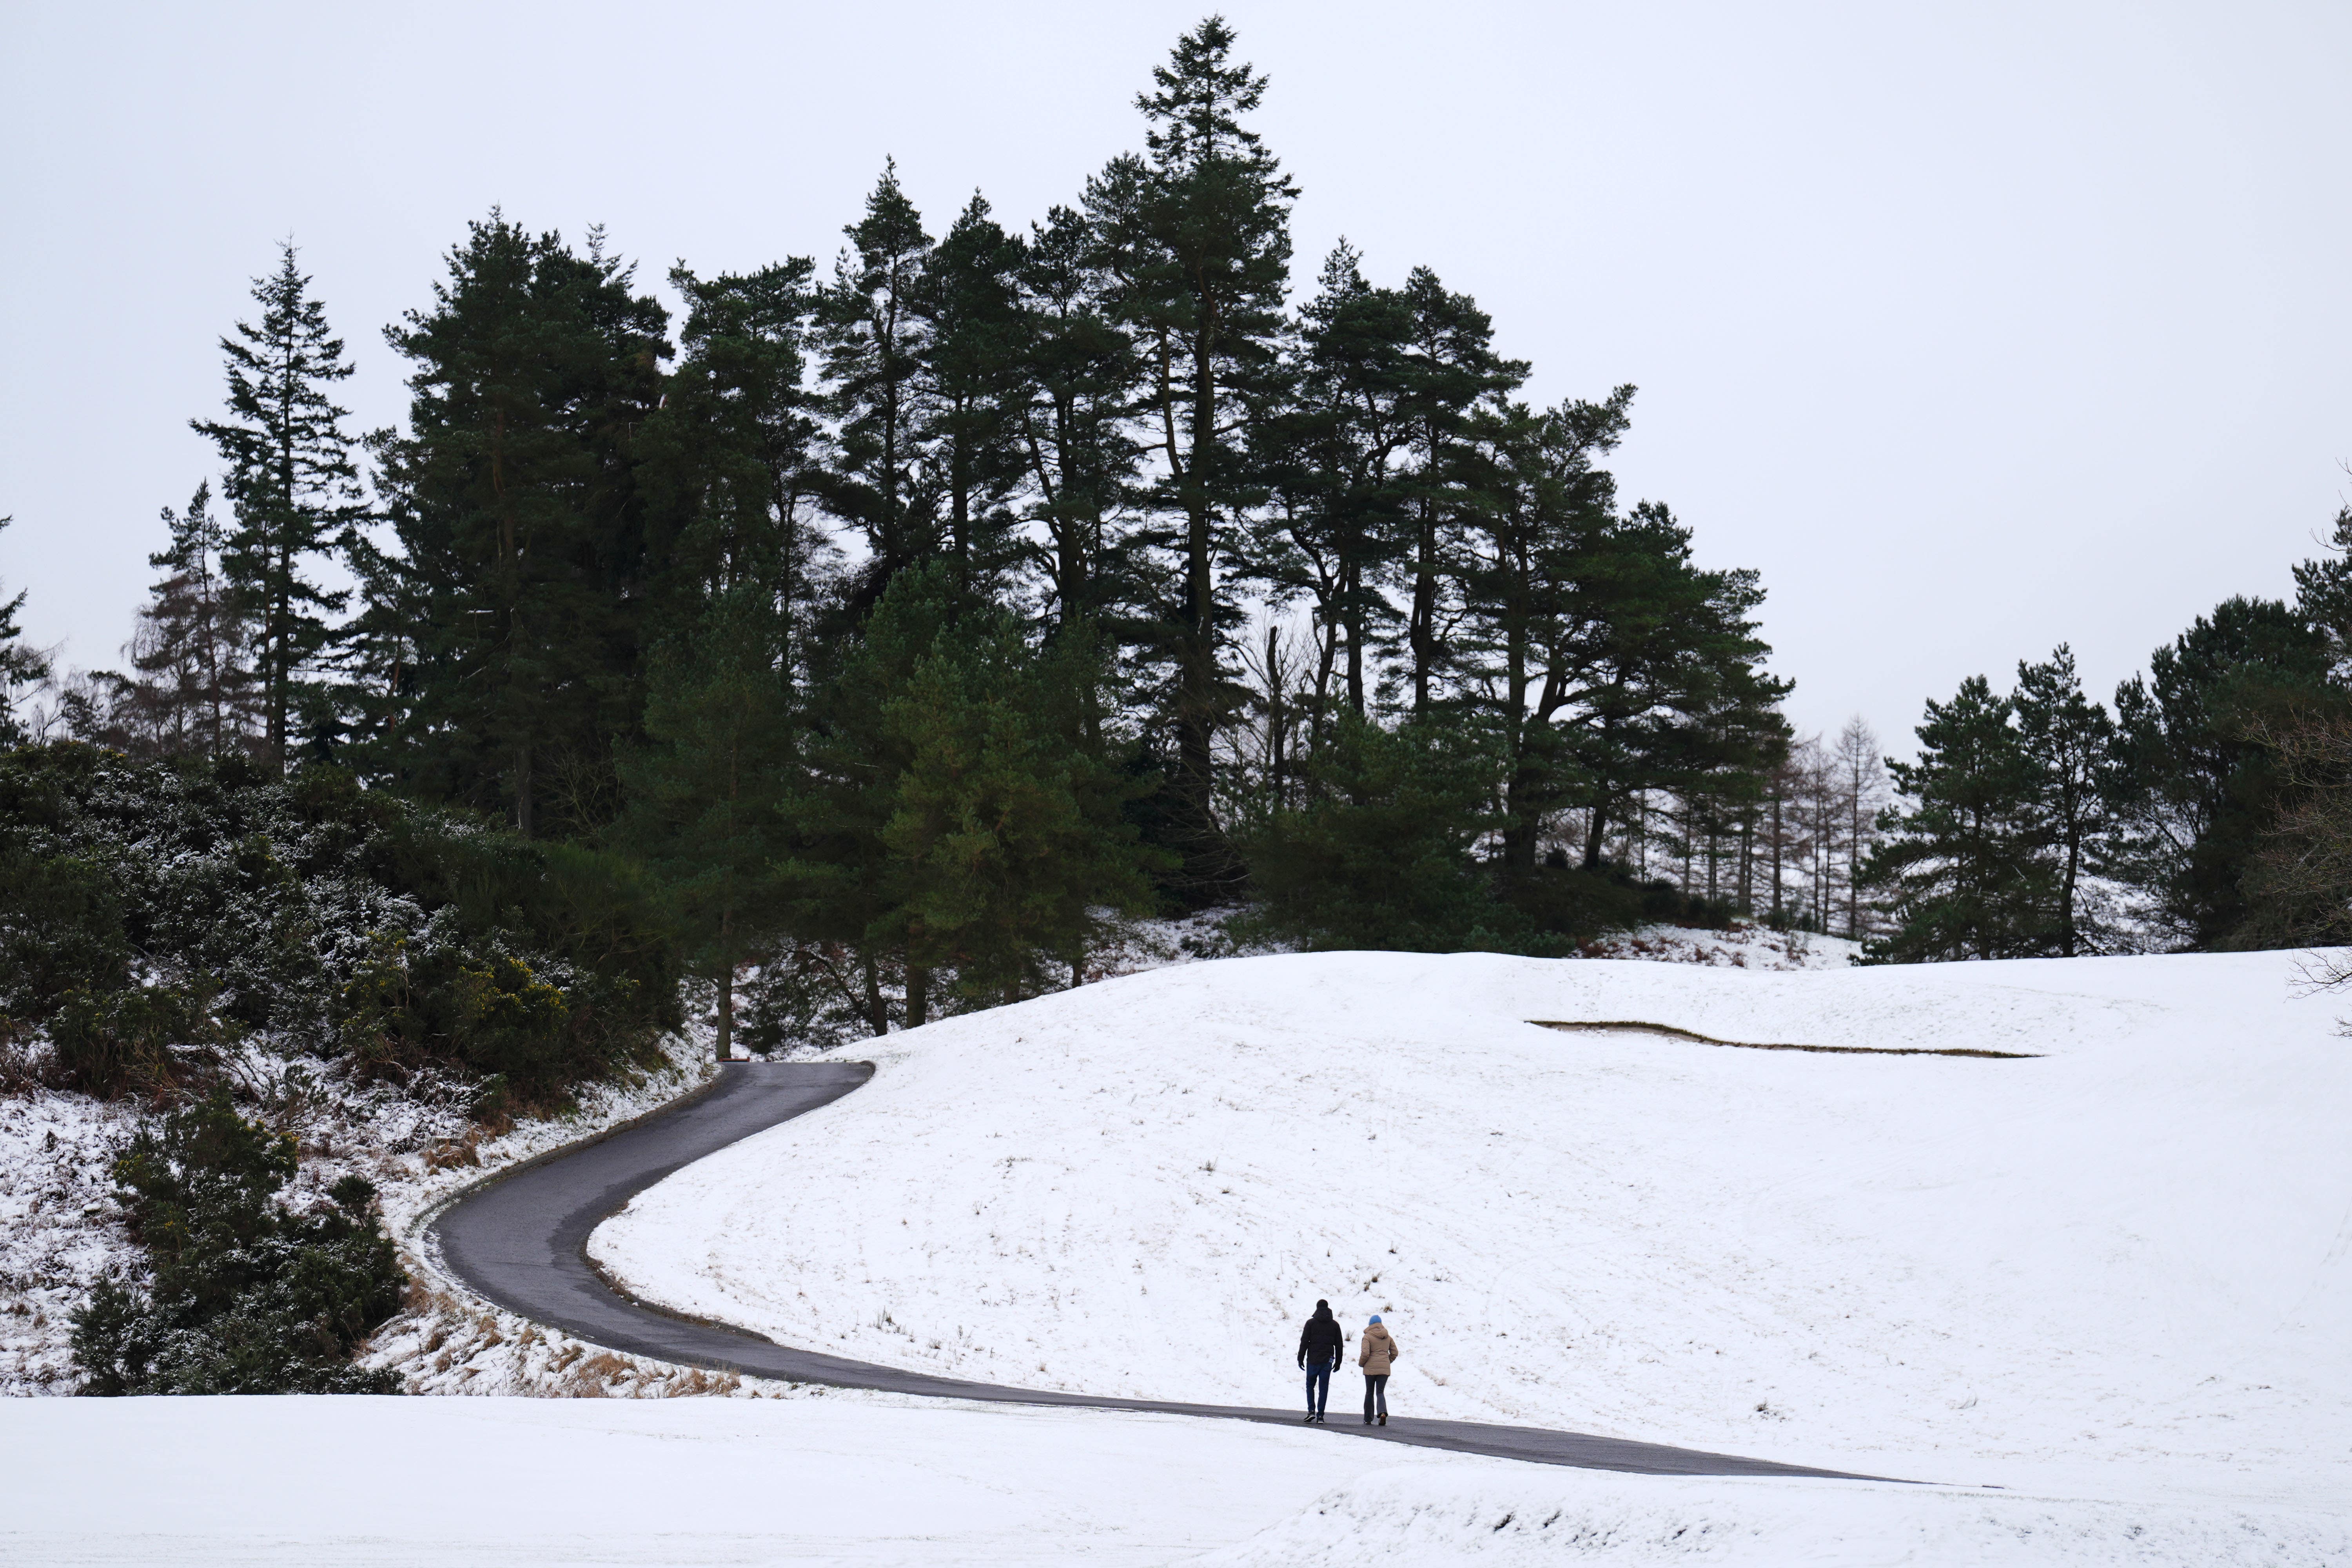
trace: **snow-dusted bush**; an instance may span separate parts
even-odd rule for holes
[[[397,1376],[352,1364],[354,1351],[400,1307],[405,1279],[390,1241],[373,1222],[374,1187],[361,1176],[345,1176],[305,1213],[289,1210],[278,1198],[298,1170],[296,1142],[238,1116],[225,1085],[140,1132],[113,1164],[118,1194],[151,1268],[145,1282],[102,1279],[74,1315],[73,1349],[89,1393],[100,1394],[398,1392]]]
[[[101,1095],[169,1091],[205,1079],[239,1040],[272,1040],[287,1053],[341,1060],[359,1078],[403,1080],[420,1071],[449,1070],[488,1083],[487,1111],[564,1101],[573,1085],[649,1061],[653,1037],[677,1022],[677,968],[651,897],[624,866],[585,849],[524,842],[465,816],[419,808],[320,767],[280,780],[241,758],[141,763],[83,744],[61,743],[0,753],[0,1040],[47,1039],[48,1067],[59,1082]]]

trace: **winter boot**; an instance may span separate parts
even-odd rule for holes
[[[1381,1412],[1378,1417],[1378,1424],[1383,1427],[1387,1425],[1388,1416],[1385,1412]]]

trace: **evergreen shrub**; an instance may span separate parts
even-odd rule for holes
[[[0,752],[0,1014],[19,1037],[46,1034],[61,1080],[101,1096],[200,1086],[218,1047],[256,1036],[300,1053],[341,1058],[362,1076],[398,1078],[430,1066],[494,1081],[487,1113],[562,1102],[573,1086],[650,1060],[656,1034],[677,1024],[677,961],[658,910],[635,873],[616,859],[573,847],[529,843],[460,815],[428,810],[358,785],[346,773],[310,766],[283,780],[241,757],[142,763],[85,744],[64,742]]]
[[[91,1395],[148,1394],[398,1393],[395,1374],[353,1366],[353,1352],[399,1306],[406,1279],[373,1215],[374,1188],[360,1176],[344,1176],[310,1213],[292,1213],[278,1196],[297,1170],[294,1141],[238,1116],[223,1087],[174,1112],[139,1134],[113,1166],[119,1194],[152,1273],[145,1284],[103,1279],[74,1315],[72,1348]]]

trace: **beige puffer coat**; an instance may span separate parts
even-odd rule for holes
[[[1401,1357],[1401,1348],[1383,1324],[1370,1324],[1364,1332],[1358,1360],[1360,1367],[1366,1375],[1388,1375],[1391,1372],[1393,1362]]]

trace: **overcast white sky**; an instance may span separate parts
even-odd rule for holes
[[[1801,729],[1863,712],[1901,747],[1925,698],[2069,640],[2102,692],[2225,594],[2281,594],[2352,489],[2352,253],[2347,166],[2352,6],[2333,3],[1294,5],[1238,0],[1224,10],[1274,86],[1259,123],[1304,189],[1296,227],[1302,279],[1343,233],[1388,281],[1423,262],[1486,306],[1545,401],[1638,383],[1635,429],[1616,467],[1628,494],[1674,504],[1708,562],[1762,570],[1766,626]],[[213,463],[184,422],[218,405],[218,338],[289,234],[361,367],[347,396],[363,426],[395,421],[404,398],[382,325],[425,300],[446,249],[488,207],[575,236],[594,221],[655,279],[679,258],[706,271],[834,250],[887,154],[937,230],[977,185],[1009,223],[1033,219],[1140,134],[1130,100],[1202,4],[837,4],[67,5],[11,0],[0,8],[0,580],[31,589],[27,629],[80,666],[112,663],[149,578],[159,506],[182,503]]]

